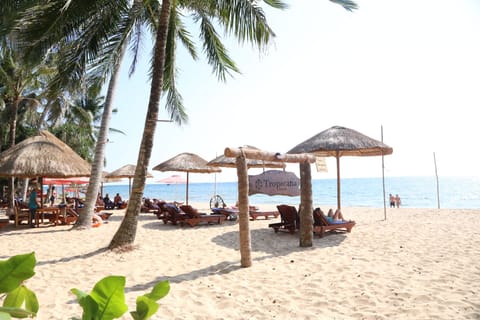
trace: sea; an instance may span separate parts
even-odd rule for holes
[[[480,177],[438,177],[438,184],[436,177],[405,177],[365,178],[341,178],[341,207],[365,207],[384,208],[384,189],[386,205],[389,206],[388,199],[389,194],[399,195],[401,199],[401,207],[414,208],[459,208],[480,209]],[[237,200],[238,189],[237,182],[222,182],[218,183],[189,183],[188,199],[190,203],[197,202],[208,203],[214,195],[219,195],[227,205],[234,205]],[[337,179],[319,179],[312,181],[312,193],[314,206],[335,206],[337,202]],[[155,198],[170,201],[185,201],[186,195],[186,184],[151,184],[147,183],[144,192],[144,197]],[[252,205],[271,204],[285,204],[298,205],[300,201],[300,196],[294,197],[276,195],[272,196],[259,194],[249,196],[249,201]],[[128,199],[129,193],[129,184],[104,184],[103,194],[108,193],[112,199],[117,192],[121,195],[123,199]]]

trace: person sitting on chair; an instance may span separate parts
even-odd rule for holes
[[[121,207],[124,203],[124,201],[123,201],[121,196],[117,193],[114,198],[114,207],[117,207],[119,210]]]
[[[114,202],[109,198],[109,194],[107,193],[103,200],[104,202],[104,208],[108,210],[109,209],[114,209]]]

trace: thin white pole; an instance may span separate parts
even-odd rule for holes
[[[384,156],[382,152],[382,177],[383,193],[384,211],[384,219],[387,220],[387,216],[386,201],[385,182],[385,177],[384,173],[385,169],[384,162]],[[383,124],[381,127],[381,141],[383,144]]]
[[[439,186],[439,181],[437,169],[436,159],[435,152],[433,152],[434,163],[435,171],[436,180],[437,192],[437,204],[439,210],[440,208],[440,203]]]

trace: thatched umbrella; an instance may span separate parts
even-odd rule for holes
[[[189,172],[198,173],[208,173],[221,172],[221,169],[211,166],[207,165],[207,161],[199,156],[195,154],[191,153],[181,153],[174,157],[159,164],[153,168],[153,170],[162,171],[174,171],[185,172],[187,173],[186,186],[186,204],[188,204]]]
[[[118,169],[113,171],[110,173],[105,175],[104,178],[109,180],[110,181],[114,181],[114,179],[118,179],[127,178],[129,179],[129,197],[131,193],[131,180],[134,176],[135,178],[136,165],[130,164],[128,164],[123,166]],[[149,178],[153,178],[153,176],[151,173],[147,172],[146,177]]]
[[[91,165],[71,149],[71,148],[48,131],[41,131],[39,135],[28,138],[8,149],[0,154],[0,176],[7,177],[29,178],[42,177],[58,178],[79,177],[90,176]]]
[[[340,183],[340,157],[345,156],[375,156],[388,155],[393,153],[393,149],[384,143],[364,135],[354,130],[339,126],[334,126],[308,139],[286,152],[290,154],[305,153],[311,153],[323,157],[332,156],[336,158],[337,168],[337,202],[338,208],[341,208]]]

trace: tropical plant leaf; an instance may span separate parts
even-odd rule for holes
[[[131,314],[133,319],[138,320],[144,320],[148,319],[158,311],[159,305],[158,303],[144,295],[142,296],[137,297],[136,304],[136,310],[129,313]]]
[[[13,318],[11,317],[18,318],[31,318],[35,316],[36,316],[36,314],[32,312],[20,308],[8,307],[0,307],[0,320],[9,320]]]
[[[36,261],[34,251],[33,253],[18,255],[14,256],[4,261],[0,261],[0,293],[4,293],[9,292],[16,288],[25,280],[31,278],[35,274],[34,269]]]
[[[77,301],[78,301],[83,310],[82,319],[95,319],[94,315],[97,314],[98,310],[98,304],[86,293],[78,289],[74,288],[70,291],[77,296]]]
[[[128,309],[128,307],[125,303],[125,297],[124,292],[125,280],[125,276],[108,276],[97,282],[89,296],[98,304],[99,319],[107,320],[117,318],[123,315]]]
[[[38,312],[39,306],[37,298],[34,292],[29,289],[23,285],[22,285],[6,294],[3,304],[4,307],[13,308],[21,308],[25,304],[25,311],[35,314]]]
[[[156,301],[164,297],[168,294],[170,289],[170,285],[168,281],[163,281],[156,284],[150,293],[144,295],[147,297],[155,301]]]

